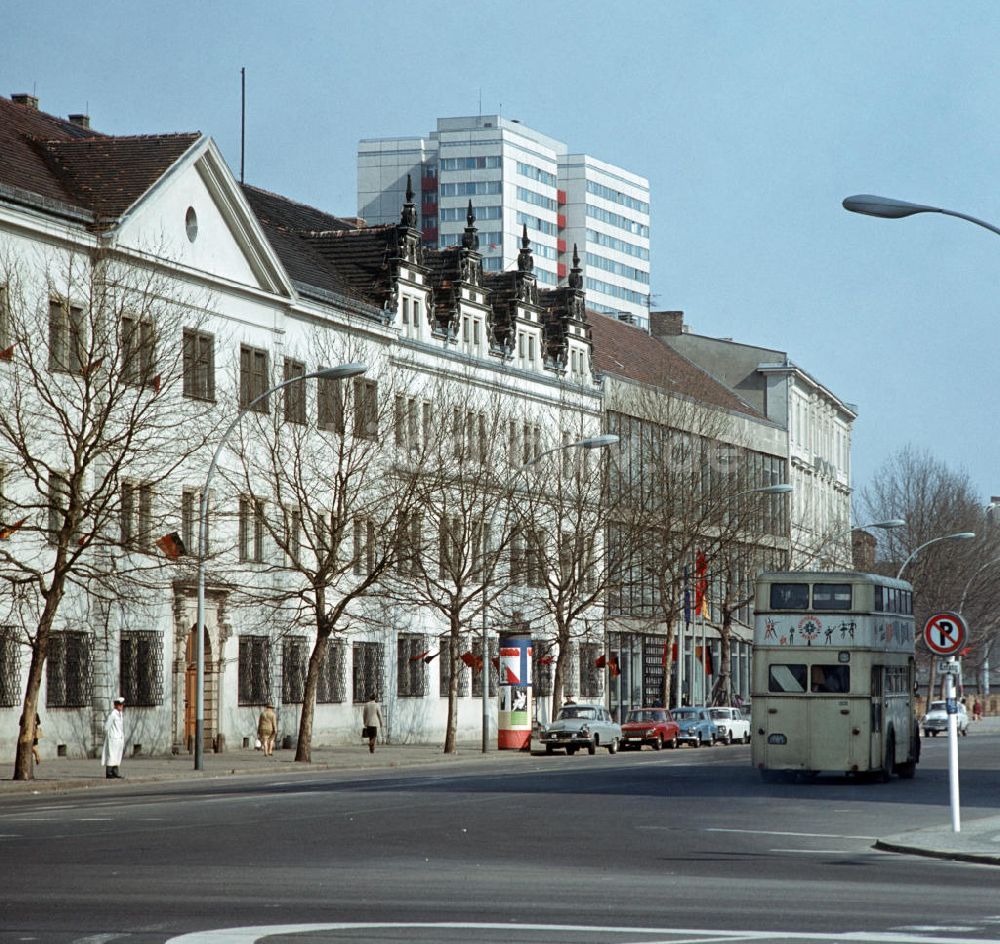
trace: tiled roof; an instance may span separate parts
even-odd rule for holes
[[[588,320],[592,334],[594,364],[599,372],[656,386],[725,409],[763,418],[761,414],[730,390],[669,346],[640,329],[599,313],[588,311]]]
[[[394,226],[384,225],[374,227],[335,230],[306,237],[313,250],[326,262],[352,295],[380,306],[387,299],[390,289],[390,268],[388,262],[393,250]]]
[[[89,212],[100,218],[116,218],[136,202],[200,136],[196,133],[121,137],[109,136],[0,97],[0,184]]]

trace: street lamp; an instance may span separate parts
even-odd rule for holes
[[[899,219],[922,213],[936,213],[961,219],[973,223],[1000,236],[1000,228],[975,217],[952,210],[926,205],[921,205],[879,196],[866,194],[847,197],[842,202],[843,207],[850,212],[886,219]]]
[[[483,683],[482,688],[482,753],[488,752],[489,736],[489,670],[488,625],[486,600],[487,588],[487,572],[484,552],[483,569],[482,630]],[[570,449],[581,449],[588,450],[606,448],[619,443],[619,436],[612,434],[603,434],[595,437],[589,437],[544,450],[517,468],[516,473],[520,473],[536,465],[544,456]],[[484,548],[487,537],[491,533],[500,509],[499,504],[490,516],[483,538]]]
[[[330,379],[341,379],[363,374],[367,369],[367,365],[359,363],[349,363],[305,373],[288,379],[267,389],[244,406],[223,434],[210,462],[200,502],[199,518],[196,643],[196,720],[194,770],[203,770],[204,726],[204,685],[205,595],[207,548],[208,500],[210,482],[226,442],[248,411],[265,398],[291,384],[313,378]]]
[[[1000,562],[1000,556],[986,562],[979,566],[972,574],[964,587],[957,613],[962,615],[966,598],[972,584],[981,571]]]
[[[907,523],[904,519],[895,518],[882,521],[871,522],[861,525],[856,525],[833,533],[822,543],[816,553],[806,560],[801,569],[803,569],[817,559],[825,547],[844,535],[851,534],[857,530],[865,530],[873,528],[888,530],[905,527]]]
[[[946,540],[965,540],[974,539],[977,535],[973,532],[959,532],[951,534],[936,537],[927,541],[915,548],[905,560],[898,571],[896,579],[902,579],[902,575],[906,567],[921,550],[932,544]]]

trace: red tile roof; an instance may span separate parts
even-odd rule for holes
[[[640,329],[611,317],[588,311],[588,321],[591,328],[595,367],[601,373],[645,383],[725,409],[763,418],[761,414],[729,389],[666,344]]]

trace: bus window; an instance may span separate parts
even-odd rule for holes
[[[804,693],[806,689],[806,666],[802,664],[774,664],[769,667],[768,692],[785,693]]]
[[[850,689],[850,671],[849,666],[828,664],[830,665],[814,664],[811,668],[811,692],[816,693],[847,693]]]
[[[850,610],[852,605],[852,588],[850,584],[828,584],[818,583],[813,586],[813,608],[817,610]]]
[[[770,586],[770,608],[774,610],[807,610],[809,605],[809,585],[802,583],[775,583]]]

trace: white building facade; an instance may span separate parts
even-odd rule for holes
[[[573,246],[577,246],[589,308],[642,325],[649,324],[649,184],[645,178],[587,155],[570,153],[566,145],[511,119],[492,115],[438,119],[436,130],[423,137],[382,138],[361,140],[358,149],[358,214],[371,224],[383,224],[395,220],[410,177],[420,192],[419,225],[425,245],[443,248],[459,244],[470,200],[475,211],[485,271],[506,271],[514,265],[525,226],[531,241],[539,285],[544,288],[564,283],[573,264]]]

